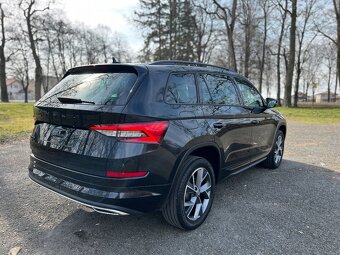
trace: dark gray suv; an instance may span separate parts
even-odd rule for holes
[[[29,168],[29,177],[41,185],[66,197],[102,213],[120,215],[143,213],[160,210],[169,224],[184,229],[194,229],[204,222],[212,205],[216,183],[225,177],[233,175],[259,163],[268,168],[277,168],[282,160],[286,130],[286,122],[280,113],[272,109],[276,104],[276,100],[268,98],[264,100],[253,85],[245,78],[234,71],[221,67],[198,63],[178,61],[160,61],[150,64],[131,65],[118,63],[114,64],[84,66],[70,69],[59,83],[34,105],[35,126],[31,139],[31,162]]]

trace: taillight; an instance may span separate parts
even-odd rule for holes
[[[149,173],[145,171],[131,172],[121,172],[107,171],[106,174],[107,177],[118,178],[131,178],[144,177]]]
[[[105,125],[97,125],[89,127],[90,130],[94,130],[103,134],[107,136],[111,136],[115,137],[119,140],[126,142],[130,142],[153,143],[159,143],[165,134],[168,127],[168,121],[160,121],[158,122],[132,123],[119,124]]]

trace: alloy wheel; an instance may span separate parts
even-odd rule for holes
[[[274,156],[274,160],[275,164],[277,164],[281,161],[283,154],[283,139],[281,135],[280,134],[277,138],[275,145]]]
[[[184,195],[184,204],[185,214],[189,220],[195,221],[201,217],[204,214],[208,207],[210,202],[211,188],[211,177],[207,169],[203,167],[199,167],[191,175],[187,183]]]

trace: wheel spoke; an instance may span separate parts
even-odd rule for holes
[[[202,179],[202,184],[208,175],[208,171],[204,171],[204,175]]]
[[[205,192],[212,187],[211,186],[208,182],[206,183],[202,186],[201,185],[200,191],[201,193]]]
[[[201,186],[203,178],[203,174],[204,170],[203,168],[199,168],[196,172],[197,174],[196,179],[197,177],[196,181],[196,185],[199,189]]]
[[[188,183],[186,187],[186,188],[192,190],[190,191],[195,192],[194,188]]]
[[[278,142],[279,147],[280,146],[282,142],[282,137],[280,136],[279,135],[277,140]]]
[[[204,213],[207,208],[207,207],[209,203],[209,199],[204,199],[202,205],[202,213]]]
[[[186,210],[186,214],[188,218],[190,214],[195,206],[195,205],[197,201],[197,197],[195,196],[193,196],[190,200],[184,203],[185,208],[186,207],[190,207]]]
[[[201,210],[202,204],[203,203],[200,203],[196,204],[195,208],[194,217],[192,218],[196,219],[199,218]]]
[[[193,173],[191,177],[192,177],[192,183],[194,187],[196,185],[195,178],[195,177]]]

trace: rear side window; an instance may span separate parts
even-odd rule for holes
[[[63,79],[40,100],[43,101],[57,102],[58,101],[57,97],[66,97],[80,99],[84,101],[90,101],[100,105],[122,105],[126,104],[128,96],[133,85],[137,79],[137,74],[129,72],[126,73],[122,72],[117,73],[94,73],[72,74],[68,75]]]
[[[213,100],[211,94],[209,90],[206,82],[203,75],[198,75],[197,81],[200,89],[200,95],[203,103],[206,104],[213,104]]]
[[[196,104],[197,102],[197,95],[194,74],[173,73],[175,74],[170,74],[168,81],[167,88],[165,95],[165,100],[167,103],[174,104]]]
[[[199,78],[198,82],[201,87],[203,103],[210,104],[212,101],[214,104],[227,105],[239,105],[239,101],[237,93],[234,85],[232,81],[228,77],[224,76],[208,74],[200,75],[199,74]]]

